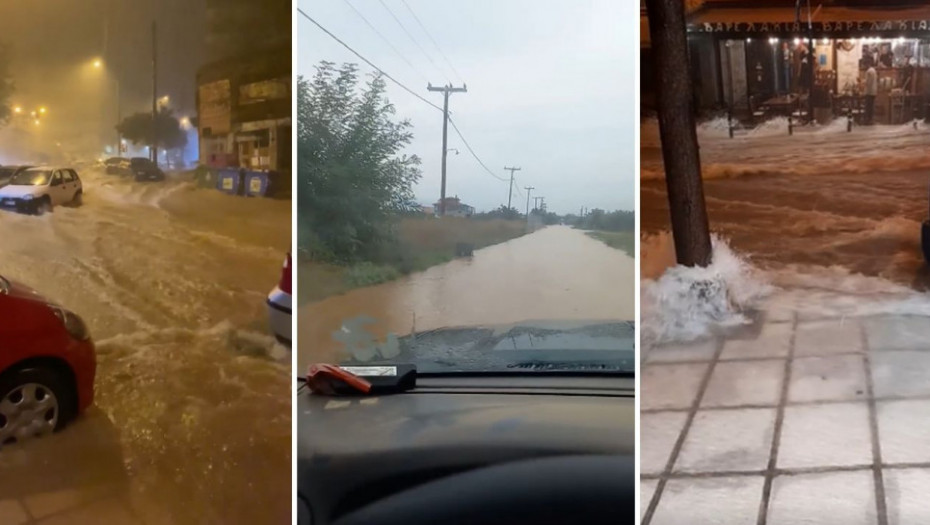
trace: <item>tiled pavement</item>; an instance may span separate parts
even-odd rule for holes
[[[643,525],[690,524],[770,524],[825,523],[898,525],[930,522],[930,318],[889,316],[858,319],[808,319],[790,315],[699,343],[650,349],[644,359],[641,386],[641,517]]]

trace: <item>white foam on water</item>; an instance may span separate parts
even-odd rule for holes
[[[642,264],[641,299],[643,349],[647,350],[657,344],[694,341],[712,334],[718,329],[749,322],[749,313],[759,314],[762,319],[775,312],[796,314],[800,318],[835,319],[883,315],[930,317],[930,295],[881,278],[861,275],[839,266],[832,267],[792,265],[776,269],[761,269],[754,266],[744,257],[736,253],[720,238],[713,238],[713,262],[708,268],[689,268],[675,264],[672,236],[667,232],[644,237],[641,242]]]
[[[706,267],[668,266],[656,280],[647,277],[668,264],[668,255],[675,252],[667,248],[672,236],[666,235],[654,237],[642,244],[644,274],[641,283],[641,328],[644,345],[678,341],[691,341],[708,335],[713,327],[732,326],[750,322],[743,312],[757,305],[760,300],[771,293],[772,289],[764,277],[748,261],[731,250],[726,242],[716,236],[712,238],[714,260]],[[665,245],[658,257],[646,255],[649,245]]]

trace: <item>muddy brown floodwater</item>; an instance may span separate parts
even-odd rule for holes
[[[34,519],[57,518],[62,523],[230,524],[289,523],[291,513],[290,450],[292,373],[289,352],[275,345],[266,329],[264,297],[276,283],[290,242],[290,202],[232,197],[177,181],[141,186],[96,172],[81,172],[86,187],[83,207],[58,209],[42,218],[0,213],[0,274],[28,285],[85,318],[97,344],[96,406],[59,434],[0,450],[0,501]]]
[[[708,122],[699,127],[705,192],[712,231],[727,239],[731,247],[762,267],[778,268],[791,265],[838,266],[855,273],[880,277],[921,290],[930,289],[930,278],[920,250],[920,225],[928,217],[928,190],[930,186],[930,129],[924,125],[858,127],[847,134],[844,121],[812,131],[802,130],[789,137],[777,120],[751,131],[742,131],[735,139],[728,139],[719,122]],[[654,121],[642,124],[641,229],[646,235],[669,230],[668,207],[657,132]]]
[[[302,371],[313,362],[338,360],[345,357],[342,346],[331,337],[345,324],[363,316],[371,318],[370,333],[382,339],[391,332],[401,337],[412,332],[447,327],[508,324],[531,320],[635,320],[634,309],[635,261],[622,252],[586,236],[583,232],[562,226],[550,226],[534,233],[476,251],[473,257],[460,259],[381,285],[356,290],[303,306],[298,310],[298,369]]]

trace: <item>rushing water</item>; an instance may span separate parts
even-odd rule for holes
[[[382,338],[391,333],[401,336],[412,332],[439,328],[507,324],[530,320],[634,320],[635,263],[631,257],[568,227],[552,226],[513,240],[475,251],[473,258],[458,259],[389,283],[353,291],[303,306],[298,312],[299,370],[304,370],[311,362],[330,361],[344,357],[342,344],[333,336],[345,326],[352,327],[355,321],[367,317],[372,321],[368,328],[375,337]]]
[[[882,278],[924,290],[930,283],[920,250],[920,224],[928,215],[928,188],[930,184],[930,130],[924,125],[857,127],[849,134],[842,119],[835,124],[787,136],[786,123],[777,121],[729,139],[719,122],[706,123],[699,128],[705,192],[712,230],[728,240],[730,246],[764,268],[783,268],[789,265],[842,268],[850,272]],[[644,233],[656,233],[669,229],[668,206],[662,174],[660,151],[654,121],[643,124],[641,207]]]
[[[49,439],[6,448],[0,454],[0,500],[9,497],[30,508],[81,506],[110,492],[131,515],[144,516],[146,523],[227,523],[288,522],[290,514],[290,415],[292,380],[289,352],[275,345],[266,330],[264,298],[276,281],[290,242],[290,202],[232,197],[177,181],[143,186],[94,172],[81,172],[86,194],[81,208],[60,207],[40,218],[0,212],[0,274],[28,285],[84,317],[97,343],[98,361],[95,407],[68,428]]]

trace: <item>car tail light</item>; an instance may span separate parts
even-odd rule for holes
[[[288,294],[292,294],[291,254],[289,253],[286,258],[283,267],[281,277],[279,283],[279,288],[284,292]]]

